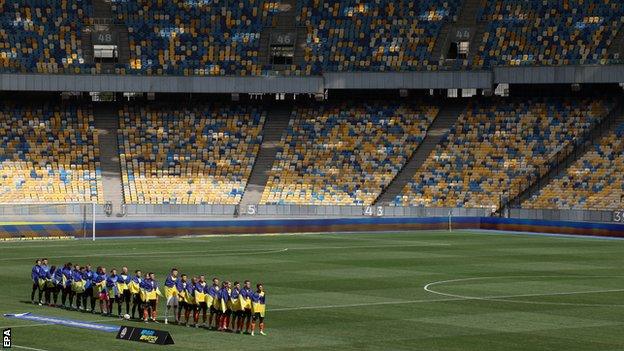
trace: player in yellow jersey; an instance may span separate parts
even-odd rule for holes
[[[243,312],[241,292],[241,286],[239,282],[235,281],[231,292],[230,307],[232,312],[231,329],[236,333],[241,333],[243,326]]]
[[[210,329],[214,318],[214,325],[213,329],[218,329],[220,325],[220,318],[221,314],[220,307],[219,290],[220,292],[219,279],[215,277],[212,280],[212,285],[209,287],[207,295],[207,301],[212,301],[209,305],[210,311],[208,326]]]
[[[138,308],[139,316],[143,315],[142,307],[142,303],[140,293],[140,286],[143,280],[142,276],[142,272],[140,270],[136,270],[135,275],[130,281],[128,285],[131,296],[132,304],[132,309],[131,318],[134,319]]]
[[[264,336],[266,335],[265,331],[265,326],[264,321],[266,309],[266,298],[264,288],[262,283],[258,283],[256,292],[251,296],[252,304],[252,309],[253,317],[251,335],[254,336],[255,330],[256,321],[260,322],[259,323],[260,334]]]
[[[252,306],[251,297],[254,292],[251,287],[251,283],[249,280],[245,280],[242,288],[240,292],[241,303],[242,311],[243,309],[241,323],[245,322],[245,334],[250,334],[250,329],[252,317]]]
[[[207,328],[207,316],[208,306],[206,301],[207,289],[207,284],[204,275],[200,275],[198,281],[196,282],[195,293],[195,297],[197,302],[198,310],[197,314],[199,319],[200,312],[202,316],[202,326]]]
[[[172,268],[169,276],[165,279],[164,288],[165,298],[166,302],[165,317],[164,323],[168,325],[168,316],[171,309],[173,308],[173,314],[177,324],[178,320],[177,319],[179,305],[178,292],[177,288],[178,278],[178,268]]]
[[[188,308],[188,303],[189,299],[187,295],[188,276],[186,274],[182,274],[178,280],[176,285],[177,293],[178,291],[179,306],[176,318],[177,323],[181,325],[181,320],[183,309],[186,315]],[[188,316],[187,318],[187,324],[188,322]]]

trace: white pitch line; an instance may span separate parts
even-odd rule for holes
[[[576,303],[554,302],[535,301],[507,300],[508,299],[527,297],[538,297],[559,296],[572,295],[593,294],[619,292],[624,292],[624,289],[611,289],[584,291],[560,292],[537,294],[525,294],[477,297],[479,296],[470,296],[455,294],[440,292],[430,288],[435,285],[440,285],[457,282],[462,282],[480,280],[505,279],[516,278],[612,278],[617,277],[621,278],[623,276],[563,276],[510,276],[488,277],[481,277],[465,278],[431,282],[424,286],[424,290],[430,293],[451,298],[467,300],[475,300],[525,304],[548,305],[573,306],[598,307],[624,307],[622,304],[598,304]]]
[[[384,245],[366,245],[344,246],[328,246],[306,247],[287,248],[276,250],[263,250],[259,249],[239,250],[215,250],[193,251],[167,251],[139,252],[133,253],[131,249],[125,253],[97,254],[97,257],[109,257],[148,256],[148,258],[167,257],[176,254],[184,254],[184,257],[201,257],[210,254],[213,256],[228,256],[234,254],[254,254],[254,251],[260,251],[256,254],[276,253],[291,250],[296,250],[300,251],[307,250],[329,250],[338,249],[342,250],[351,249],[375,249],[403,247],[425,247],[448,246],[452,244],[438,243],[420,243],[422,244]],[[95,256],[92,254],[90,255],[51,255],[47,258],[89,258]],[[0,261],[34,260],[39,257],[15,257],[13,258],[0,258]],[[187,254],[200,253],[202,255],[189,255]]]
[[[239,250],[216,250],[194,251],[174,251],[138,252],[134,253],[131,251],[121,254],[122,253],[106,254],[97,254],[97,257],[134,257],[138,256],[141,257],[146,256],[149,258],[167,257],[176,254],[185,254],[184,257],[199,257],[207,255],[216,256],[227,256],[235,254],[244,254],[248,255],[253,254],[263,254],[287,251],[289,249],[263,250],[255,249],[257,250],[247,250],[243,251]],[[51,255],[47,258],[85,258],[94,257],[94,254],[90,255]],[[15,257],[17,258],[1,258],[0,261],[34,260],[34,258]],[[200,254],[202,255],[185,255],[188,254]]]
[[[444,299],[430,299],[414,300],[396,301],[380,302],[364,303],[354,304],[334,305],[312,306],[289,307],[283,308],[267,309],[268,312],[295,311],[298,310],[312,310],[323,309],[346,308],[372,306],[392,305],[409,304],[413,304],[433,302],[455,301],[464,300],[457,298],[448,298]]]
[[[48,326],[52,326],[56,325],[59,326],[59,324],[51,323],[37,323],[37,324],[17,325],[2,326],[2,328],[25,328],[29,327]],[[109,319],[93,320],[86,320],[81,322],[91,323],[108,322],[113,322],[113,321],[110,317]]]

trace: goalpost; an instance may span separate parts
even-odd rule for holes
[[[99,206],[93,202],[76,202],[74,203],[0,203],[0,232],[9,238],[24,239],[42,237],[73,237],[96,240],[96,214]]]

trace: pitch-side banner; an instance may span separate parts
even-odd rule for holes
[[[170,345],[175,343],[169,332],[165,331],[156,330],[137,327],[127,326],[120,326],[117,336],[117,339],[147,343],[151,344],[164,345]]]

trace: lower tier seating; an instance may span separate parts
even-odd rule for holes
[[[541,190],[539,194],[524,202],[521,207],[537,209],[578,209],[607,210],[622,209],[624,199],[624,156],[624,123],[619,125],[611,132],[596,142],[591,150],[581,157],[577,162],[567,169],[564,175],[554,180]]]
[[[368,103],[356,102],[352,103],[318,105],[296,109],[293,113],[293,118],[281,142],[281,149],[274,164],[261,200],[262,204],[366,205],[371,205],[400,170],[423,139],[430,124],[439,112],[437,107],[423,105]]]
[[[404,205],[438,207],[465,207],[498,209],[505,199],[514,197],[545,173],[553,164],[557,155],[569,153],[576,141],[606,115],[612,103],[599,100],[549,99],[503,100],[499,102],[473,102],[444,141],[428,158],[402,193],[395,201],[395,205]]]
[[[137,204],[239,204],[261,143],[260,133],[265,119],[265,114],[253,108],[202,104],[189,108],[155,104],[149,106],[125,107],[119,111],[120,119],[119,144],[124,196],[126,203]]]
[[[99,152],[97,135],[94,131],[94,118],[90,108],[81,108],[67,104],[19,104],[0,102],[0,202],[11,203],[35,203],[102,202],[102,192],[101,175],[99,169]]]

